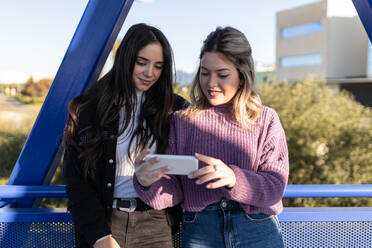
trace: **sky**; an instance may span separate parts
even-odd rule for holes
[[[167,37],[173,49],[175,60],[176,69],[191,72],[196,69],[199,54],[202,43],[206,36],[218,26],[231,26],[237,28],[245,34],[251,44],[255,61],[267,64],[274,64],[275,58],[275,25],[276,13],[280,11],[319,1],[320,0],[265,0],[259,1],[241,0],[135,0],[119,34],[119,38],[123,36],[130,26],[136,23],[143,22],[158,27]],[[25,82],[31,75],[36,80],[46,77],[54,77],[60,65],[82,15],[89,0],[0,0],[0,83]]]

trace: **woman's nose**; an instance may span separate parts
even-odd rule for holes
[[[147,65],[145,69],[144,74],[147,78],[148,77],[152,76],[153,70],[153,66],[151,65]]]
[[[217,80],[216,75],[215,77],[212,73],[208,79],[208,86],[211,87],[216,86],[217,84]]]

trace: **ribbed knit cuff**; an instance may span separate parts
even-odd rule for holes
[[[147,187],[142,185],[139,183],[137,178],[135,174],[133,177],[133,184],[138,194],[141,195],[141,191],[142,192],[145,194],[147,194],[147,191],[149,191],[152,185],[148,186]]]
[[[138,182],[138,179],[137,182],[140,189],[144,191],[148,191],[150,189],[151,185],[149,186],[144,186]]]
[[[243,199],[251,198],[251,190],[249,187],[246,176],[240,167],[233,165],[229,165],[230,168],[234,171],[236,179],[236,182],[233,188],[223,187],[222,189],[222,193],[225,198],[236,201],[240,202],[242,198]]]

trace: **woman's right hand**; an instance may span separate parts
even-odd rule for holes
[[[116,241],[112,236],[109,236],[105,238],[104,239],[97,242],[92,246],[95,248],[120,248],[119,244]]]
[[[159,163],[159,159],[160,158],[154,157],[146,161],[144,159],[146,155],[150,154],[150,150],[148,149],[144,149],[136,158],[134,163],[135,169],[135,173],[139,184],[145,187],[148,187],[161,178],[166,172],[170,170],[171,169],[167,166],[161,167],[157,169],[151,169],[153,165],[155,165],[158,161]]]

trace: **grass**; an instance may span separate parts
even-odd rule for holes
[[[20,102],[25,104],[29,104],[33,105],[38,106],[42,104],[44,100],[44,97],[37,97],[21,95],[18,95],[13,97]]]
[[[19,113],[11,111],[0,111],[0,177],[0,181],[2,185],[5,184],[22,149],[24,143],[26,139],[34,121],[36,117],[35,110],[30,113]]]
[[[42,103],[33,103],[20,110],[7,106],[1,106],[0,113],[0,185],[6,185],[9,177],[21,151],[29,133],[40,109]],[[66,207],[67,199],[44,199],[42,202],[41,207]],[[51,185],[63,185],[63,180],[61,170],[61,166],[59,166],[52,180]]]

